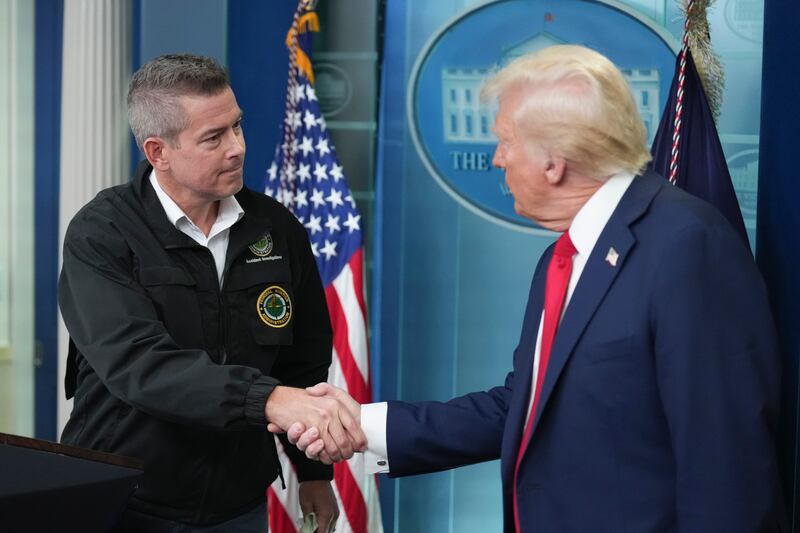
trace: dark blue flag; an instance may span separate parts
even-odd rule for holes
[[[746,230],[712,114],[691,53],[687,47],[686,54],[685,76],[683,86],[683,111],[679,131],[678,153],[675,168],[671,169],[674,128],[678,98],[681,54],[679,54],[667,104],[662,116],[651,150],[653,157],[652,167],[656,172],[669,179],[672,170],[674,174],[674,184],[707,201],[720,210],[749,246]]]

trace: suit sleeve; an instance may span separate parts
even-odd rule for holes
[[[515,371],[507,373],[504,384],[486,391],[468,394],[446,402],[423,402],[417,403],[389,402],[387,416],[387,447],[391,477],[434,472],[499,458],[509,409],[515,389],[526,390],[524,385],[515,386]],[[537,308],[533,297],[534,289],[543,272],[543,266],[549,262],[553,245],[539,259],[531,284],[530,295],[525,312],[520,342],[513,355],[514,369],[524,367],[524,359],[530,357],[530,343],[535,341],[538,323],[534,318],[539,316],[541,309]]]
[[[506,417],[512,392],[513,372],[509,372],[504,385],[486,391],[472,393],[444,402],[429,402],[411,403],[392,401],[388,402],[387,426],[387,448],[392,477],[434,472],[499,458]]]
[[[300,265],[297,269],[293,269],[293,292],[295,296],[297,312],[294,327],[294,341],[286,356],[280,357],[273,368],[271,374],[287,386],[304,388],[326,381],[332,357],[332,332],[326,299],[315,260],[311,250],[306,230],[292,218],[290,229],[290,243],[293,265]],[[279,438],[287,454],[294,465],[299,481],[314,480],[332,480],[334,468],[309,459],[293,445],[289,441],[283,433]]]
[[[779,359],[775,331],[763,282],[748,251],[733,232],[719,226],[686,228],[667,248],[658,271],[651,307],[658,384],[669,428],[676,461],[676,503],[679,532],[736,531],[747,532],[776,531],[780,495],[775,456],[775,438],[780,386]]]
[[[203,350],[180,348],[167,332],[144,288],[134,279],[132,255],[125,241],[112,222],[89,208],[84,208],[70,224],[64,242],[63,265],[59,283],[59,301],[64,321],[74,343],[112,395],[137,409],[167,421],[218,430],[242,430],[251,425],[265,425],[264,404],[278,381],[250,367],[231,365],[216,365]]]

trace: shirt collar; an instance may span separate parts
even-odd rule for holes
[[[569,230],[570,237],[579,254],[588,257],[591,253],[599,237],[622,197],[634,179],[634,174],[627,172],[612,175],[589,199],[581,208],[574,218]]]
[[[154,168],[150,174],[149,179],[164,210],[170,222],[176,227],[184,220],[190,224],[195,225],[185,213],[162,188],[159,183],[156,176]],[[230,196],[220,200],[218,213],[215,226],[221,226],[230,227],[244,215],[244,211],[234,196]]]
[[[215,228],[225,229],[230,227],[241,219],[244,215],[244,210],[233,195],[220,200],[218,215],[217,220],[215,223]]]

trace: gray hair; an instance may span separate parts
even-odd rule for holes
[[[220,93],[230,86],[230,80],[225,70],[213,58],[186,54],[171,54],[158,57],[146,63],[134,74],[130,84],[127,99],[129,122],[139,149],[147,138],[155,136],[164,138],[176,146],[178,136],[189,124],[189,119],[178,98],[185,96],[212,96]]]

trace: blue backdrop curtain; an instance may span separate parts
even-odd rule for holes
[[[782,345],[784,363],[783,412],[781,423],[780,460],[784,477],[784,488],[792,531],[800,531],[800,520],[798,516],[798,466],[797,462],[798,430],[798,361],[800,355],[800,281],[797,272],[800,267],[800,251],[798,235],[800,231],[800,211],[797,204],[800,193],[800,182],[797,175],[796,140],[800,134],[800,101],[797,97],[796,73],[800,54],[800,35],[795,28],[800,15],[800,4],[793,0],[770,0],[765,2],[762,93],[762,124],[770,125],[761,129],[760,152],[757,240],[756,251],[757,261],[767,282]]]

